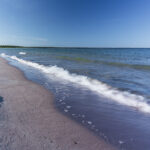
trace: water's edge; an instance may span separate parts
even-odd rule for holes
[[[37,82],[36,82],[29,78],[28,77],[25,72],[15,65],[10,62],[7,59],[0,57],[6,61],[6,63],[12,67],[16,68],[17,70],[21,72],[22,76],[26,79],[24,80],[27,80],[33,83],[39,85],[37,86],[41,86],[49,91],[53,98],[53,106],[57,111],[58,112],[62,114],[66,117],[70,119],[70,120],[87,129],[87,132],[89,132],[100,140],[104,140],[105,143],[110,145],[114,148],[115,146],[115,150],[119,149],[116,147],[118,146],[114,144],[109,141],[107,137],[103,134],[98,134],[95,132],[93,130],[90,125],[91,125],[91,124],[90,120],[87,124],[83,124],[78,118],[74,117],[71,116],[73,115],[65,113],[64,111],[59,108],[58,107],[56,101],[55,96],[50,89]],[[3,102],[3,97],[0,96],[0,108]]]

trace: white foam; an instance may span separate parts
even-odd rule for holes
[[[123,144],[124,142],[120,140],[119,141],[118,140],[119,144]]]
[[[70,106],[66,106],[67,109],[70,109],[72,107]]]
[[[26,52],[19,52],[20,55],[26,55]]]
[[[91,121],[87,121],[87,122],[90,126],[92,123]]]
[[[55,76],[55,78],[57,78],[69,81],[70,82],[75,83],[79,85],[83,86],[99,94],[101,95],[99,96],[103,96],[115,101],[123,105],[134,107],[138,110],[143,112],[150,113],[150,105],[146,103],[146,101],[144,97],[139,95],[128,93],[130,92],[126,92],[120,91],[105,84],[95,79],[92,79],[86,76],[74,74],[69,73],[69,71],[65,70],[62,68],[55,66],[47,66],[41,65],[37,63],[32,62],[17,58],[16,56],[11,56],[5,55],[4,53],[0,55],[5,58],[10,58],[17,61],[21,63],[35,68],[46,74]]]
[[[63,109],[65,110],[63,111],[67,113],[69,111],[67,109]]]

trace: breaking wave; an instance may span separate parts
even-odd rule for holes
[[[26,52],[19,52],[20,55],[26,55]]]
[[[103,96],[121,104],[124,105],[136,108],[138,110],[143,112],[150,113],[150,106],[147,102],[146,104],[146,99],[142,96],[134,94],[132,94],[128,92],[119,91],[119,90],[105,84],[95,79],[90,78],[86,76],[74,74],[71,74],[69,71],[57,66],[48,66],[40,65],[40,64],[29,61],[24,60],[16,57],[17,56],[9,56],[3,53],[2,55],[1,53],[1,57],[5,58],[9,58],[19,62],[21,63],[37,69],[44,73],[55,76],[56,77],[60,79],[66,80],[70,82],[75,83],[79,85],[83,86]]]

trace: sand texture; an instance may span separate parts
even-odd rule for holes
[[[21,71],[7,64],[7,63],[4,59],[0,58],[0,96],[2,96],[4,101],[0,108],[0,150],[110,150],[114,149],[114,148],[97,137],[91,132],[77,123],[71,120],[56,110],[53,103],[53,97],[51,93],[43,87],[32,82],[26,79]]]

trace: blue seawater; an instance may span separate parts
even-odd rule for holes
[[[52,91],[55,96],[55,104],[60,112],[77,121],[102,138],[121,149],[134,150],[142,150],[140,149],[149,150],[150,148],[150,144],[149,140],[150,136],[150,65],[150,49],[134,48],[135,49],[123,48],[125,49],[117,48],[109,49],[95,48],[13,48],[9,49],[5,48],[6,49],[0,49],[1,56],[9,61],[9,63],[15,66],[23,71],[27,78],[42,85]]]

